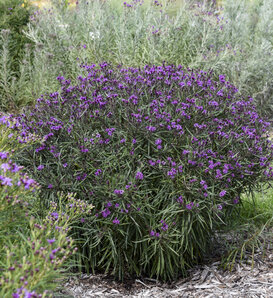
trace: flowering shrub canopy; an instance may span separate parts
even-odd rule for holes
[[[164,64],[160,66],[146,66],[142,69],[115,67],[103,62],[98,68],[94,65],[81,65],[88,72],[86,77],[78,76],[78,85],[72,86],[70,81],[60,76],[61,91],[41,96],[34,108],[16,117],[23,136],[30,133],[39,135],[44,139],[40,145],[29,147],[20,157],[26,167],[34,172],[35,177],[43,187],[45,200],[58,191],[74,191],[83,199],[92,202],[97,208],[95,216],[82,224],[88,226],[88,232],[83,235],[90,240],[85,242],[84,251],[88,245],[91,267],[96,268],[103,250],[110,245],[105,239],[119,239],[117,257],[99,262],[106,271],[110,268],[117,274],[122,266],[120,253],[126,251],[126,258],[131,260],[129,272],[146,273],[160,277],[171,278],[184,268],[201,257],[212,228],[223,221],[231,208],[238,203],[242,192],[254,189],[262,182],[272,178],[272,146],[266,137],[269,124],[259,117],[251,98],[244,99],[238,95],[238,90],[221,75],[215,80],[212,73]],[[168,246],[172,267],[167,268],[165,263],[159,258]],[[154,244],[157,248],[156,252],[150,251]]]

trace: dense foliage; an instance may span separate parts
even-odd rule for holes
[[[31,133],[39,135],[43,140],[39,146],[29,146],[18,156],[18,160],[30,171],[43,188],[42,195],[45,206],[60,191],[77,193],[78,197],[95,205],[97,211],[74,228],[82,242],[78,243],[83,255],[83,260],[86,270],[104,269],[122,278],[124,273],[145,274],[169,280],[184,272],[186,268],[199,261],[208,247],[212,231],[224,222],[244,191],[256,189],[263,182],[272,178],[272,146],[266,135],[269,124],[260,118],[250,98],[245,99],[238,95],[238,90],[221,74],[217,80],[213,80],[212,73],[199,70],[186,69],[181,66],[168,65],[133,68],[112,67],[104,62],[99,67],[82,65],[88,76],[79,76],[77,86],[62,77],[57,78],[61,85],[61,91],[40,96],[34,109],[27,109],[15,119],[21,124],[21,136]]]
[[[62,271],[64,277],[64,270],[67,266],[69,257],[75,253],[75,248],[73,244],[73,240],[68,236],[70,225],[78,221],[93,208],[92,206],[75,199],[74,194],[62,195],[57,196],[65,203],[63,208],[59,209],[55,203],[51,203],[50,207],[46,212],[46,217],[41,217],[37,198],[39,194],[39,186],[36,181],[24,173],[23,168],[12,161],[14,150],[28,142],[39,141],[34,136],[20,137],[13,131],[17,126],[15,122],[8,120],[6,116],[0,115],[0,130],[1,134],[0,145],[0,254],[0,297],[11,297],[15,298],[28,297],[49,297],[52,290],[57,287],[56,281]]]
[[[25,85],[26,75],[22,76],[22,64],[26,64],[28,59],[29,66],[30,68],[32,54],[30,53],[32,45],[32,41],[23,33],[27,28],[32,9],[29,5],[27,0],[0,0],[0,77],[0,110],[14,109],[21,105],[26,100],[20,98],[18,88],[23,88]]]
[[[0,0],[0,29],[3,35],[9,34],[9,38],[8,47],[10,51],[9,57],[10,61],[11,69],[15,73],[19,71],[19,66],[23,57],[24,52],[26,44],[32,42],[23,34],[23,30],[26,30],[30,15],[31,15],[31,10],[28,1],[20,0]],[[3,39],[0,43],[2,49],[3,43],[2,45]],[[2,35],[2,39],[4,38]]]

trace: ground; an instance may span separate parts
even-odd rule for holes
[[[61,297],[89,298],[94,297],[145,297],[149,298],[182,297],[243,297],[251,298],[258,297],[273,297],[273,248],[271,243],[266,249],[265,253],[260,250],[256,251],[253,256],[253,261],[249,255],[244,262],[237,261],[231,271],[219,268],[220,260],[207,260],[207,263],[194,267],[189,273],[188,277],[169,284],[164,284],[152,279],[144,279],[128,280],[123,283],[118,283],[111,278],[104,275],[83,275],[79,278],[70,278],[64,285],[64,289]]]

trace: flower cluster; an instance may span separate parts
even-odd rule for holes
[[[42,296],[42,294],[38,294],[34,291],[29,291],[25,288],[23,286],[19,288],[18,288],[15,293],[12,294],[12,298],[19,298],[23,297],[32,298],[41,298]]]
[[[30,190],[35,191],[35,189],[39,188],[39,186],[37,182],[26,174],[21,171],[23,167],[19,166],[15,163],[14,164],[11,160],[7,160],[7,162],[2,162],[0,165],[0,186],[5,187],[22,187],[27,190]],[[8,152],[0,152],[0,156],[2,156],[2,160],[4,160],[8,158]],[[17,173],[20,175],[15,175],[13,174]]]
[[[134,8],[139,5],[140,7],[144,2],[144,0],[134,0],[130,3],[127,2],[123,2],[123,6],[126,8]]]
[[[6,115],[0,113],[0,123],[1,127],[2,125],[6,127],[11,130],[18,131],[22,128],[20,124],[12,114]],[[36,136],[36,135],[29,132],[28,133],[24,132],[22,132],[22,133],[16,136],[18,142],[22,144],[33,142],[39,142],[40,140],[40,138]],[[13,133],[12,133],[8,136],[9,138],[13,137]]]

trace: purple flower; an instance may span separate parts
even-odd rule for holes
[[[192,202],[188,203],[190,204],[186,204],[186,209],[190,210],[194,207],[194,203]]]
[[[147,126],[146,128],[147,130],[152,132],[156,131],[156,127],[152,126]]]
[[[51,213],[51,217],[52,216],[57,220],[59,216],[60,215],[56,212],[52,212],[54,213]]]
[[[165,224],[167,223],[163,220],[159,221],[162,223],[162,227],[160,228],[164,231],[167,231],[168,229],[168,224]]]
[[[226,192],[227,191],[223,190],[219,193],[220,198],[221,197],[225,196]]]
[[[6,159],[7,158],[9,153],[7,152],[0,152],[0,158],[2,159]]]
[[[13,184],[12,183],[12,179],[8,177],[4,177],[0,175],[1,184],[3,185],[12,186]]]
[[[223,75],[219,75],[219,78],[220,82],[225,82],[225,76]]]
[[[102,172],[102,170],[101,169],[97,169],[95,173],[96,176],[99,176]]]
[[[22,298],[20,297],[29,298],[40,297],[40,295],[39,295],[34,291],[31,292],[26,289],[27,288],[22,287],[17,289],[16,288],[16,293],[14,293],[12,294],[12,298]],[[23,284],[27,285],[28,283],[27,281]]]
[[[149,164],[152,166],[156,165],[156,163],[154,161],[150,160],[149,159]]]
[[[222,179],[222,175],[221,170],[217,169],[216,170],[216,176],[214,176],[218,179]]]
[[[47,239],[47,241],[50,245],[54,243],[56,241],[54,237],[53,239]]]
[[[142,172],[137,172],[135,178],[139,180],[143,180],[144,177]]]
[[[16,164],[13,164],[13,169],[11,170],[13,173],[17,173],[22,167],[17,166]]]
[[[156,141],[155,139],[155,144],[158,145],[162,144],[162,140],[161,139],[157,139]]]
[[[219,103],[215,101],[209,101],[208,103],[210,106],[214,106],[215,107],[219,106]]]
[[[34,180],[30,178],[31,179],[26,179],[28,180],[24,181],[25,187],[25,189],[29,189],[31,186],[35,184],[35,180]]]
[[[239,202],[239,198],[237,196],[233,201],[234,204],[238,204]]]
[[[124,190],[120,189],[121,190],[115,189],[114,192],[115,194],[122,195],[124,192]]]
[[[104,130],[108,133],[109,136],[113,136],[112,135],[115,130],[115,128],[109,128]]]
[[[106,209],[101,212],[103,217],[106,218],[111,214],[110,210],[108,208],[104,208]]]
[[[177,200],[178,203],[182,204],[183,202],[183,197],[181,196],[179,196]]]
[[[86,172],[85,174],[84,172],[83,175],[79,175],[75,178],[79,181],[84,180],[87,176]]]
[[[150,236],[155,236],[155,233],[152,229],[150,232]]]
[[[44,169],[44,165],[40,165],[37,167],[37,171],[38,169],[39,171],[43,169]]]
[[[52,189],[53,187],[52,183],[51,185],[50,183],[48,186],[48,189]]]
[[[112,203],[111,202],[107,202],[106,206],[109,207],[113,206],[112,205]]]
[[[120,222],[116,217],[112,222],[115,224],[120,224]]]
[[[167,175],[171,177],[173,179],[174,179],[176,174],[177,174],[177,170],[175,168],[171,168],[171,170],[167,172]]]
[[[11,167],[10,166],[8,163],[3,163],[1,166],[1,168],[5,173],[8,169],[9,171]]]
[[[162,230],[167,231],[168,230],[168,226],[169,225],[165,224],[161,227]]]

